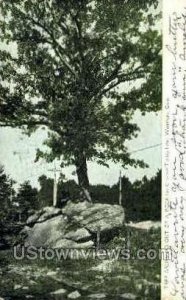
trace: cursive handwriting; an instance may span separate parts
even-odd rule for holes
[[[164,170],[164,215],[163,247],[171,248],[173,254],[172,259],[169,263],[164,264],[164,286],[168,292],[170,299],[175,299],[186,300],[186,263],[185,259],[186,245],[186,7],[181,8],[176,6],[176,0],[172,0],[170,5],[171,9],[166,13],[167,27],[167,34],[164,46],[166,51],[166,72],[163,76],[168,76],[165,96],[164,111],[165,114],[164,123],[165,130],[163,132],[165,140],[164,147],[164,162],[163,166]],[[179,9],[173,9],[172,1],[175,7]]]

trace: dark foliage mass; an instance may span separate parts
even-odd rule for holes
[[[15,200],[17,203],[19,207],[19,212],[20,210],[21,217],[20,217],[22,222],[26,221],[26,220],[31,212],[39,208],[38,193],[37,189],[32,187],[28,181],[27,181],[22,184],[21,185],[15,198]]]
[[[10,205],[11,197],[11,189],[12,183],[9,177],[6,175],[2,166],[0,166],[0,220],[1,224],[7,214],[8,213],[8,209]]]
[[[39,208],[39,204],[38,191],[37,189],[32,187],[31,184],[27,181],[20,185],[17,191],[16,191],[14,186],[15,182],[6,174],[3,167],[1,165],[0,170],[0,218],[1,226],[8,226],[15,222],[25,222],[28,217],[30,213]]]
[[[122,204],[125,209],[126,217],[126,221],[158,220],[162,219],[161,218],[161,170],[156,175],[150,179],[145,176],[140,180],[136,181],[132,184],[127,177],[122,177]],[[104,185],[91,186],[92,198],[97,200],[97,202],[100,202],[114,204],[118,204],[119,194],[119,186],[120,185],[116,184],[111,187]]]

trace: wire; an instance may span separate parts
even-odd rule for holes
[[[134,153],[140,152],[143,151],[154,148],[161,146],[162,144],[161,143],[159,144],[151,145],[151,146],[143,148],[130,152],[131,154]]]

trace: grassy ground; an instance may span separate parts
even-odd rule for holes
[[[160,299],[160,262],[159,258],[153,260],[145,259],[141,260],[135,259],[125,260],[121,258],[119,259],[101,260],[99,259],[59,260],[32,260],[25,259],[19,262],[13,258],[11,252],[6,252],[2,251],[0,255],[0,297],[7,297],[7,299],[40,299],[68,299],[69,293],[78,290],[81,295],[80,299],[87,299],[92,294],[105,294],[105,299],[131,299],[131,295],[136,296],[136,300],[156,300]],[[137,249],[160,249],[160,230],[156,230],[144,231],[133,229],[129,231],[124,228],[117,237],[107,244],[103,246],[109,249],[123,248],[127,244],[123,241],[127,234],[129,236],[128,243],[132,252],[131,256],[135,255]],[[67,291],[65,295],[61,296],[53,296],[49,293],[63,288]],[[122,298],[124,294],[128,294],[128,298]]]

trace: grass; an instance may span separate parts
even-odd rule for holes
[[[26,296],[31,295],[36,299],[68,299],[64,296],[61,298],[52,298],[51,292],[62,288],[66,289],[69,293],[77,289],[82,295],[80,299],[87,299],[88,294],[99,293],[103,293],[107,295],[106,299],[121,299],[120,295],[126,293],[131,293],[137,296],[137,300],[156,300],[160,299],[160,267],[161,263],[159,259],[151,260],[146,259],[142,260],[132,259],[127,261],[122,259],[109,261],[109,269],[103,270],[94,268],[103,263],[103,261],[90,259],[86,260],[82,259],[76,260],[63,260],[59,261],[55,260],[50,261],[42,260],[33,261],[26,259],[19,261],[13,259],[10,252],[3,252],[0,252],[0,297],[10,297],[10,299],[27,299]],[[133,229],[129,231],[124,228],[120,231],[118,236],[114,238],[111,242],[102,246],[112,249],[119,247],[126,247],[124,240],[126,235],[130,236],[130,246],[133,254],[138,249],[160,249],[160,241],[161,235],[160,230],[154,230],[146,231]],[[46,274],[52,271],[57,273],[49,273],[49,275]]]

